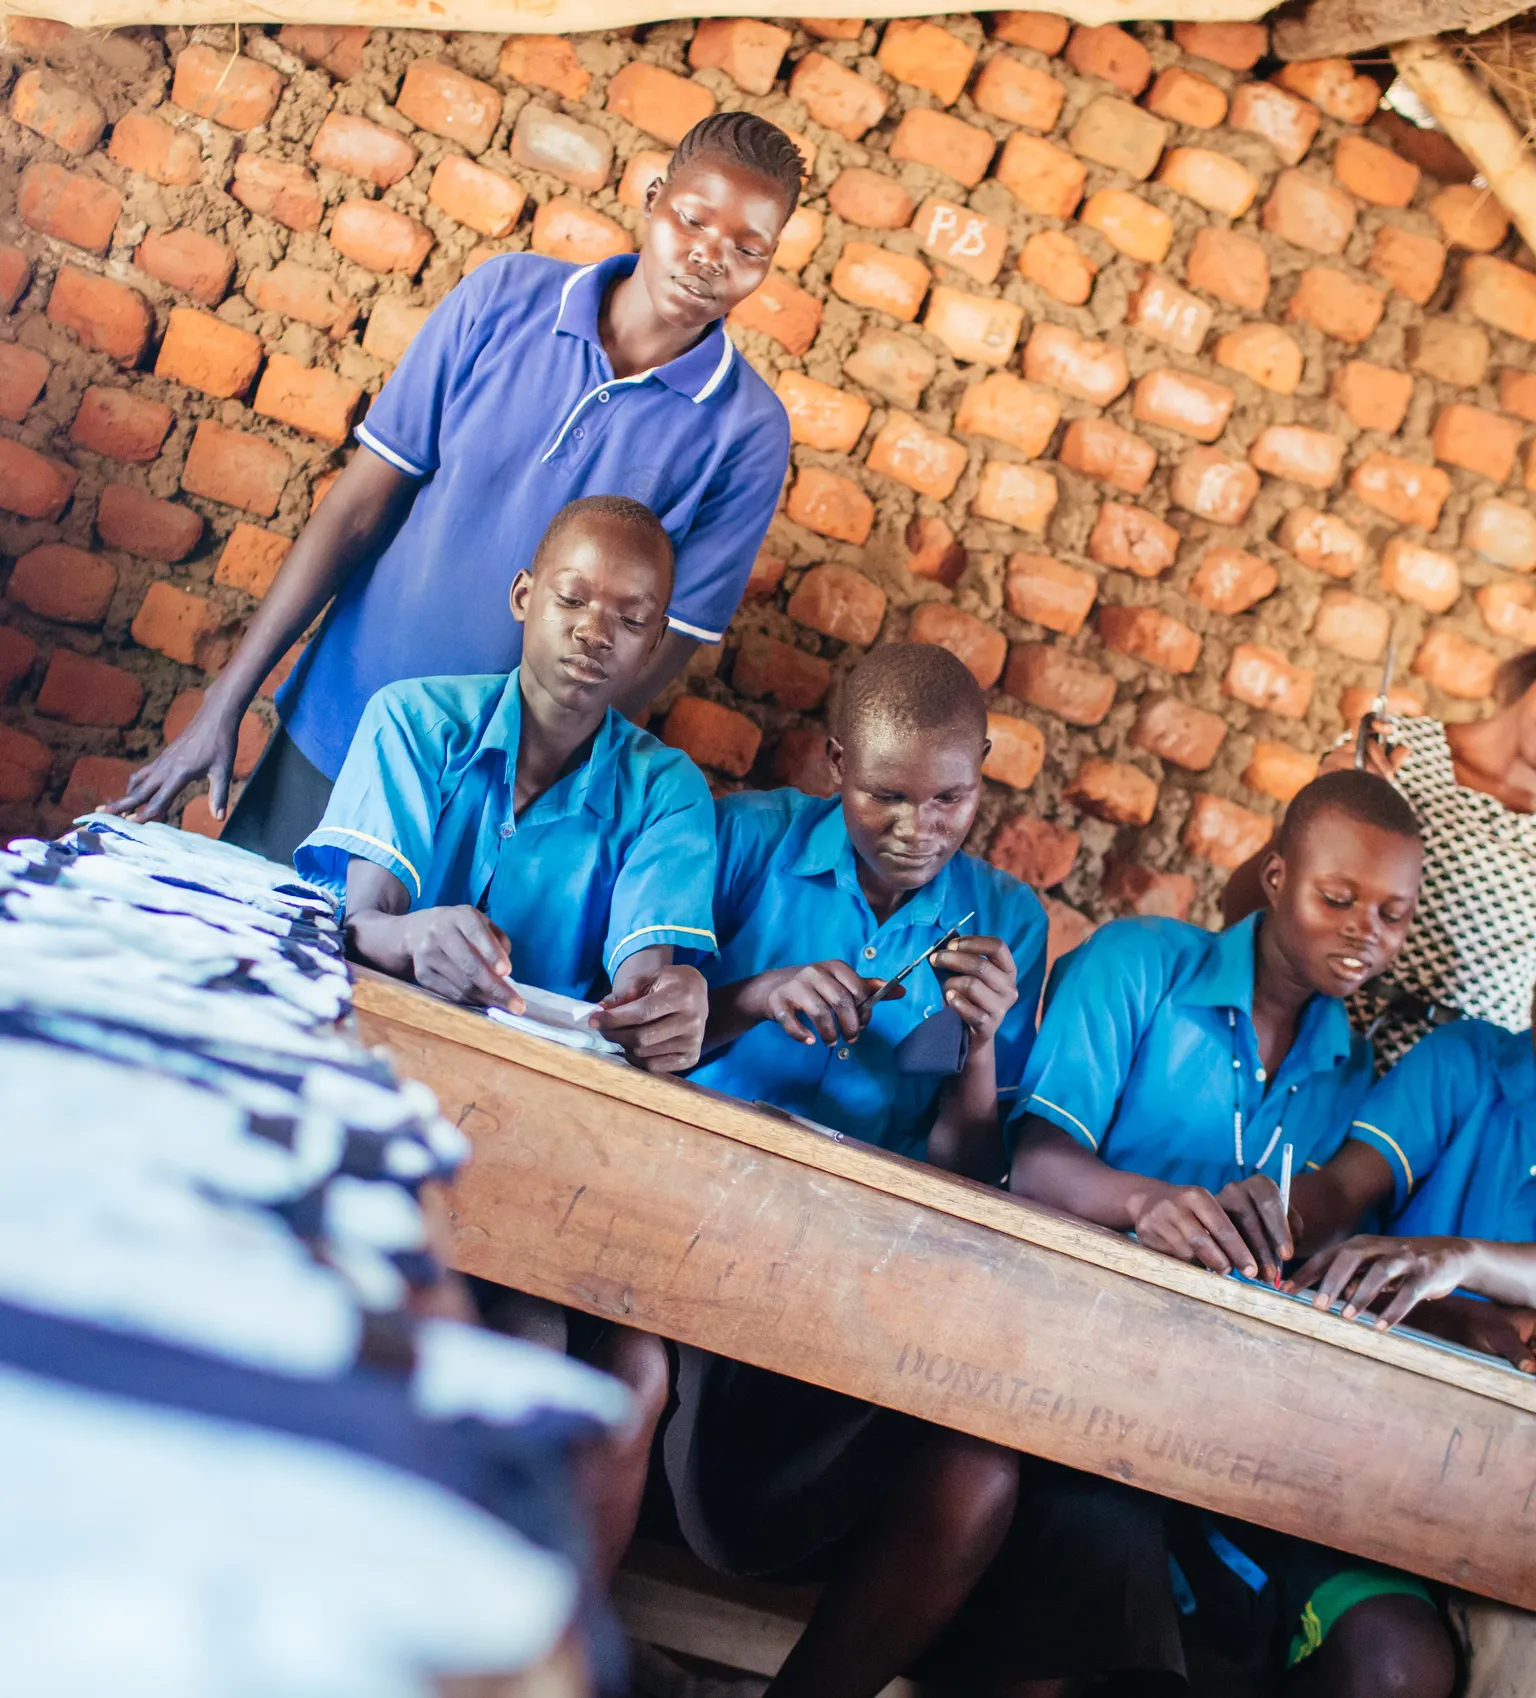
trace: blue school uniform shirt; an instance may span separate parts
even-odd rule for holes
[[[420,484],[408,513],[379,554],[352,574],[276,700],[287,730],[305,756],[328,777],[337,775],[366,704],[380,687],[402,679],[440,675],[505,673],[521,659],[522,634],[508,607],[507,589],[558,511],[576,497],[612,493],[640,500],[658,515],[677,551],[670,625],[701,642],[718,640],[734,613],[782,489],[789,449],[788,416],[769,387],[736,352],[719,322],[686,354],[652,371],[617,380],[598,333],[599,313],[608,287],[637,264],[633,253],[581,268],[527,253],[489,260],[451,291],[426,322],[356,432],[359,442]]]
[[[320,825],[294,853],[300,874],[343,899],[348,861],[357,856],[383,866],[406,886],[413,910],[454,905],[479,905],[510,938],[513,976],[539,987],[586,999],[633,953],[655,945],[712,953],[715,945],[710,902],[715,859],[713,807],[706,783],[693,763],[610,709],[595,735],[589,756],[513,818],[522,701],[516,669],[510,675],[421,679],[388,686],[371,700]]]
[[[1530,1030],[1513,1033],[1485,1021],[1466,1018],[1431,1031],[1416,1044],[1375,1087],[1355,1118],[1349,1136],[1379,1150],[1393,1173],[1394,1191],[1390,1232],[1406,1236],[1461,1235],[1491,1240],[1525,1242],[1536,1240],[1536,1066]]]
[[[967,854],[958,854],[882,923],[877,922],[858,882],[856,860],[839,801],[784,790],[731,794],[717,804],[718,862],[714,912],[721,953],[702,968],[712,987],[731,984],[774,968],[840,958],[866,977],[889,978],[974,909],[966,933],[997,936],[1009,945],[1017,967],[1020,996],[995,1037],[998,1083],[1011,1094],[1029,1053],[1042,981],[1047,923],[1040,903],[1028,886]],[[856,1044],[799,1044],[771,1021],[761,1022],[692,1072],[689,1078],[746,1101],[762,1101],[901,1154],[922,1157],[946,1076],[898,1074],[895,1047],[943,1003],[939,977],[926,961],[905,980],[907,996],[879,1004]]]
[[[1130,918],[1105,924],[1055,966],[1038,1037],[1021,1091],[1017,1115],[1036,1115],[1056,1125],[1117,1170],[1218,1191],[1228,1183],[1260,1170],[1279,1183],[1283,1143],[1292,1143],[1294,1168],[1319,1165],[1339,1148],[1373,1080],[1370,1048],[1352,1033],[1342,1001],[1316,994],[1303,1007],[1294,1042],[1272,1080],[1262,1065],[1251,1016],[1258,915],[1216,934],[1177,920]],[[1236,1114],[1241,1113],[1241,1163],[1238,1158]]]

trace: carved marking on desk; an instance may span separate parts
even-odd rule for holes
[[[563,1232],[577,1204],[588,1189],[587,1185],[582,1183],[575,1191],[557,1229],[557,1233]]]
[[[1447,1443],[1440,1472],[1440,1480],[1444,1481],[1454,1458],[1461,1448],[1463,1438],[1460,1426],[1454,1426]]]

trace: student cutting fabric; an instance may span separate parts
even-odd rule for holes
[[[508,675],[424,679],[389,685],[370,702],[319,827],[294,858],[306,878],[346,895],[345,936],[355,958],[455,999],[519,1010],[505,975],[583,999],[609,991],[593,1023],[652,1072],[680,1071],[698,1059],[707,995],[701,974],[673,954],[712,954],[713,811],[705,780],[691,762],[624,718],[614,707],[649,665],[663,634],[672,579],[672,544],[655,514],[627,497],[599,496],[575,501],[558,513],[509,593],[512,612],[524,631],[522,664]],[[633,1532],[654,1428],[666,1398],[668,1368],[660,1340],[622,1327],[587,1328],[579,1352],[631,1385],[644,1413],[639,1428],[611,1452],[594,1496],[599,1504],[598,1567],[610,1574]]]
[[[876,649],[846,678],[828,747],[840,794],[825,801],[788,790],[728,796],[717,805],[720,855],[714,908],[722,952],[705,970],[711,986],[705,1062],[691,1077],[749,1101],[762,1100],[853,1137],[995,1182],[1004,1165],[997,1097],[1016,1083],[1029,1052],[1044,963],[1046,920],[1028,887],[959,851],[977,812],[988,733],[984,697],[969,671],[943,648],[902,643]],[[774,1698],[870,1698],[912,1662],[952,1614],[992,1556],[1012,1514],[1017,1459],[993,1446],[760,1370],[684,1351],[679,1410],[666,1434],[667,1467],[684,1530],[699,1555],[732,1573],[827,1574],[831,1580],[804,1634],[769,1689]]]
[[[676,674],[699,643],[717,641],[731,619],[782,489],[790,442],[784,407],[730,344],[721,320],[762,282],[802,181],[801,157],[785,133],[754,114],[730,111],[700,122],[678,144],[667,177],[647,194],[642,251],[580,268],[528,253],[493,258],[464,280],[433,313],[356,433],[364,451],[355,454],[295,544],[234,655],[184,734],[138,772],[113,810],[160,818],[187,783],[208,774],[213,815],[223,818],[239,721],[262,681],[334,595],[326,620],[276,699],[282,721],[230,819],[223,839],[283,862],[317,823],[367,703],[378,689],[397,680],[437,675],[504,673],[518,661],[522,631],[505,606],[508,574],[526,566],[551,517],[584,494],[623,493],[656,511],[676,550],[667,632],[617,702],[636,713]]]
[[[1297,795],[1261,872],[1269,909],[1219,935],[1169,920],[1121,920],[1103,927],[1057,965],[1012,1127],[1018,1138],[1011,1185],[1018,1194],[1135,1235],[1147,1246],[1212,1269],[1276,1281],[1295,1246],[1276,1183],[1287,1142],[1298,1165],[1322,1163],[1340,1146],[1372,1083],[1369,1047],[1351,1032],[1342,1000],[1392,961],[1413,916],[1421,870],[1420,832],[1411,810],[1382,777],[1347,771],[1316,780]],[[1167,1560],[1166,1505],[1117,1485],[1030,1465],[1023,1476],[1019,1517],[1001,1556],[945,1639],[967,1675],[1005,1692],[1059,1692],[1062,1681],[1136,1672],[1176,1680],[1184,1671],[1179,1615]],[[1441,1698],[1439,1622],[1421,1589],[1407,1597],[1397,1577],[1371,1570],[1340,1630],[1327,1635],[1315,1661],[1293,1646],[1304,1612],[1327,1579],[1367,1565],[1270,1535],[1256,1560],[1243,1527],[1175,1524],[1174,1541],[1194,1592],[1195,1626],[1259,1669],[1282,1670],[1285,1698],[1387,1691]],[[1240,1613],[1216,1581],[1231,1571],[1210,1555],[1219,1541],[1259,1583]],[[1392,1687],[1391,1645],[1429,1651],[1409,1685]]]

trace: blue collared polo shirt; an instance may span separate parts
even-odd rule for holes
[[[1047,923],[1040,902],[1028,887],[984,862],[960,853],[883,923],[877,923],[862,890],[839,799],[811,798],[794,789],[728,795],[717,804],[718,864],[714,913],[721,953],[702,967],[712,986],[730,984],[774,968],[840,958],[866,977],[890,977],[974,909],[965,932],[1001,937],[1015,957],[1020,997],[995,1039],[998,1083],[1007,1091],[1017,1084],[1034,1037],[1034,1018],[1043,979]],[[906,980],[907,996],[876,1005],[869,1025],[855,1044],[801,1045],[770,1020],[759,1024],[689,1074],[693,1080],[747,1101],[762,1101],[901,1154],[922,1157],[945,1077],[897,1073],[893,1052],[921,1021],[943,1006],[939,977],[926,961]]]
[[[371,700],[320,825],[294,854],[301,875],[343,898],[349,859],[369,859],[393,873],[409,890],[412,908],[479,905],[510,939],[514,975],[525,982],[580,998],[592,996],[629,956],[652,945],[712,953],[715,943],[709,902],[715,865],[713,807],[706,783],[691,761],[610,709],[596,734],[588,758],[513,817],[522,702],[517,670],[508,675],[419,679],[389,686]]]
[[[492,258],[454,288],[428,319],[356,433],[359,441],[420,484],[408,514],[374,560],[358,566],[276,700],[289,734],[309,760],[329,777],[338,773],[366,704],[380,687],[409,677],[508,672],[521,658],[521,629],[508,610],[508,589],[559,509],[578,496],[615,493],[640,500],[658,514],[677,550],[671,626],[702,641],[716,641],[730,622],[781,492],[790,445],[782,403],[732,346],[719,322],[688,353],[652,371],[617,380],[601,342],[597,323],[607,289],[637,263],[633,253],[581,268],[528,253]]]
[[[1212,1191],[1255,1171],[1279,1181],[1283,1143],[1293,1144],[1295,1169],[1324,1162],[1340,1145],[1373,1080],[1370,1047],[1353,1033],[1340,1000],[1315,994],[1302,1009],[1295,1041],[1272,1080],[1262,1065],[1251,1015],[1258,915],[1217,934],[1172,919],[1130,918],[1105,924],[1055,966],[1047,992],[1044,1017],[1016,1111],[1050,1120],[1114,1168],[1172,1183],[1201,1185]]]
[[[1378,1083],[1354,1120],[1349,1137],[1370,1144],[1385,1157],[1394,1177],[1393,1235],[1462,1235],[1491,1240],[1529,1242],[1536,1238],[1536,1066],[1530,1030],[1515,1033],[1481,1020],[1466,1018],[1428,1032]]]

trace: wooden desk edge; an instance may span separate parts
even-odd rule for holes
[[[529,1036],[368,969],[354,969],[355,1007],[364,1014],[453,1042],[706,1131],[1034,1245],[1298,1334],[1536,1413],[1536,1382],[1510,1369],[1456,1355],[1398,1334],[1384,1333],[1149,1251],[1121,1235],[1064,1217],[922,1164],[853,1143],[838,1142],[717,1093]]]

